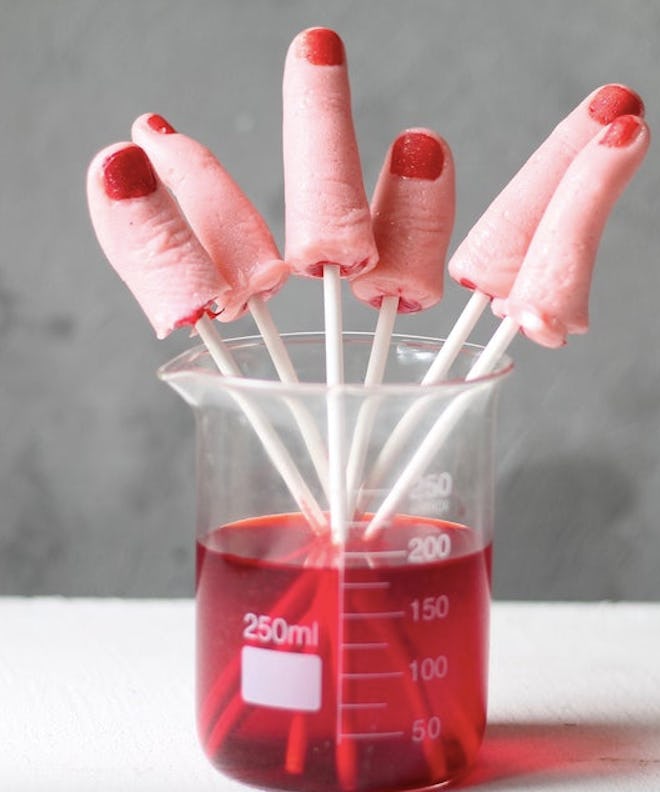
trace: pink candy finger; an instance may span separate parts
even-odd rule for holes
[[[405,313],[419,311],[440,302],[443,294],[443,270],[446,253],[453,227],[455,211],[454,167],[451,152],[446,142],[432,131],[424,129],[411,129],[401,134],[390,147],[376,186],[371,207],[374,233],[380,258],[378,265],[368,273],[360,275],[350,283],[356,298],[378,308],[386,295],[399,297],[398,312]]]
[[[160,177],[173,193],[193,231],[231,288],[219,306],[221,321],[232,321],[245,311],[248,300],[254,297],[266,298],[276,292],[284,283],[289,273],[289,268],[282,260],[271,233],[262,217],[210,150],[190,137],[179,133],[161,116],[146,113],[136,120],[132,129],[133,140],[145,150]]]
[[[643,102],[637,94],[622,85],[607,85],[593,92],[562,121],[491,204],[455,252],[448,266],[450,275],[461,284],[494,297],[505,298],[510,291],[533,235],[552,196],[567,168],[578,152],[607,125],[620,115],[631,114],[641,116],[644,111]]]
[[[109,146],[96,155],[90,165],[87,178],[87,196],[92,222],[101,247],[115,270],[131,291],[153,326],[158,338],[163,338],[178,327],[195,324],[217,299],[220,303],[230,287],[194,235],[167,189],[158,178],[145,152],[133,143],[123,142]]]
[[[325,28],[314,28],[300,33],[291,44],[286,59],[283,84],[283,142],[286,222],[286,243],[285,258],[297,274],[318,277],[322,275],[324,264],[338,264],[342,275],[352,277],[375,266],[378,256],[372,230],[369,208],[363,185],[360,161],[351,114],[349,85],[344,46],[337,34]]]
[[[607,218],[615,203],[645,156],[650,140],[648,128],[641,118],[629,114],[617,118],[579,153],[566,172],[551,200],[532,240],[523,264],[507,300],[494,300],[493,309],[499,316],[509,316],[519,324],[526,336],[547,347],[557,347],[564,344],[568,333],[585,333],[588,328],[588,304],[590,284],[598,246]]]

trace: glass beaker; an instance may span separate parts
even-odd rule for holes
[[[197,714],[199,738],[211,762],[226,775],[261,788],[303,790],[421,789],[455,780],[473,763],[485,728],[493,504],[493,430],[498,386],[512,367],[507,357],[490,376],[466,382],[464,377],[481,349],[465,346],[444,383],[430,386],[418,384],[443,343],[433,339],[393,336],[383,384],[371,387],[362,385],[373,339],[370,334],[344,333],[345,385],[326,386],[324,334],[302,333],[283,337],[301,382],[289,386],[279,382],[261,337],[227,342],[245,378],[221,376],[201,347],[182,354],[160,370],[159,375],[194,408],[197,430]],[[424,445],[428,458],[404,488],[397,484]]]

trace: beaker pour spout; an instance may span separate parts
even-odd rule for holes
[[[196,347],[181,354],[159,368],[157,372],[158,377],[180,395],[182,399],[194,409],[203,408],[212,398],[212,394],[218,392],[218,381],[223,377],[218,371],[204,347]]]

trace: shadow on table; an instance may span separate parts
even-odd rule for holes
[[[532,722],[528,723],[494,723],[488,726],[476,767],[462,782],[456,785],[456,789],[488,788],[506,780],[506,789],[543,789],[546,784],[573,781],[583,778],[611,777],[631,772],[631,768],[659,762],[657,753],[649,747],[660,742],[660,723],[631,724],[606,722],[561,724]]]

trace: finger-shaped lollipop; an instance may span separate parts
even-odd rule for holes
[[[326,380],[330,386],[341,385],[344,379],[340,276],[353,277],[376,266],[377,258],[370,213],[363,185],[358,149],[352,119],[347,66],[343,43],[336,33],[326,28],[314,28],[301,32],[290,45],[285,64],[283,83],[283,146],[286,237],[285,258],[297,274],[323,278],[326,351]],[[344,418],[340,403],[333,399],[328,402],[328,441],[331,530],[335,541],[342,542],[346,529],[345,449],[343,444]]]
[[[517,323],[528,337],[545,346],[552,347],[563,346],[569,333],[585,333],[588,328],[588,302],[593,269],[600,240],[607,219],[616,201],[641,163],[648,148],[650,138],[647,126],[641,118],[626,114],[617,118],[576,156],[556,190],[533,237],[518,276],[507,299],[494,301],[493,309],[498,315],[509,317]]]
[[[277,291],[286,280],[289,270],[282,260],[273,237],[264,220],[240,188],[210,150],[199,142],[177,131],[160,115],[144,114],[132,126],[132,139],[145,150],[159,176],[171,190],[195,234],[231,287],[230,292],[224,295],[219,316],[222,321],[231,321],[244,312],[252,297],[265,298]]]
[[[461,284],[491,297],[505,298],[510,291],[533,235],[552,196],[568,166],[582,148],[618,116],[629,114],[643,116],[644,107],[641,98],[626,86],[611,84],[596,90],[587,97],[558,125],[547,139],[532,155],[508,184],[489,206],[451,258],[448,267],[450,275]]]
[[[97,154],[88,169],[87,192],[90,214],[99,243],[113,267],[132,292],[153,326],[159,339],[180,326],[192,326],[199,332],[221,372],[227,376],[241,377],[240,369],[208,317],[211,305],[231,288],[193,233],[166,187],[158,178],[144,150],[135,144],[122,142],[108,147]],[[302,512],[319,531],[326,525],[325,517],[285,446],[265,415],[248,398],[236,398]]]
[[[491,204],[450,259],[448,270],[454,279],[474,292],[424,379],[425,383],[437,382],[445,376],[459,351],[491,299],[495,297],[507,297],[519,270],[532,237],[551,198],[564,173],[577,153],[605,126],[617,117],[629,113],[641,115],[644,109],[642,99],[627,87],[611,83],[591,93],[559,124]]]
[[[297,274],[321,277],[326,264],[339,265],[342,276],[352,277],[374,266],[378,256],[374,240],[368,203],[364,189],[359,155],[352,118],[346,57],[343,43],[335,32],[324,28],[314,28],[301,32],[290,45],[285,64],[283,84],[283,138],[286,238],[285,258]]]
[[[549,347],[564,345],[567,333],[585,332],[588,325],[588,296],[597,247],[607,218],[614,204],[642,161],[649,145],[649,131],[643,120],[635,115],[619,116],[575,157],[553,195],[534,236],[508,299],[494,301],[493,308],[505,317],[466,376],[469,381],[490,374],[519,329],[536,342]],[[454,427],[469,403],[469,395],[463,393],[440,415],[410,459],[373,518],[365,533],[367,537],[377,534],[413,484],[421,476],[440,445]]]
[[[92,222],[101,247],[112,265],[131,291],[154,328],[158,338],[163,338],[178,327],[195,325],[216,300],[222,302],[230,287],[193,233],[164,184],[160,181],[143,149],[132,143],[123,142],[106,147],[93,158],[88,171],[87,196]]]
[[[386,297],[395,297],[398,313],[409,313],[428,308],[441,300],[443,292],[443,271],[446,253],[453,227],[455,211],[454,167],[451,152],[446,142],[432,131],[425,129],[410,129],[399,135],[389,149],[374,192],[371,206],[374,233],[379,254],[379,262],[375,268],[351,281],[351,288],[357,298],[379,309]]]
[[[410,129],[399,135],[389,149],[375,189],[371,207],[375,236],[380,258],[375,268],[351,281],[351,288],[358,298],[379,309],[379,316],[365,378],[366,386],[378,385],[383,379],[396,314],[419,311],[436,303],[442,298],[444,261],[453,226],[455,210],[454,166],[451,152],[446,142],[432,131],[425,129]],[[355,427],[347,465],[348,489],[351,499],[355,498],[363,470],[369,439],[376,416],[376,402],[366,402],[360,411]]]
[[[224,321],[233,320],[248,307],[260,330],[281,379],[287,382],[297,382],[297,376],[292,362],[264,301],[282,286],[289,273],[289,268],[281,259],[272,235],[264,220],[240,188],[209,149],[190,137],[177,132],[161,115],[144,114],[133,123],[132,138],[146,150],[157,172],[172,192],[196,235],[230,285],[232,290],[224,296],[219,317]],[[322,483],[326,480],[326,452],[313,420],[301,404],[290,402]]]

